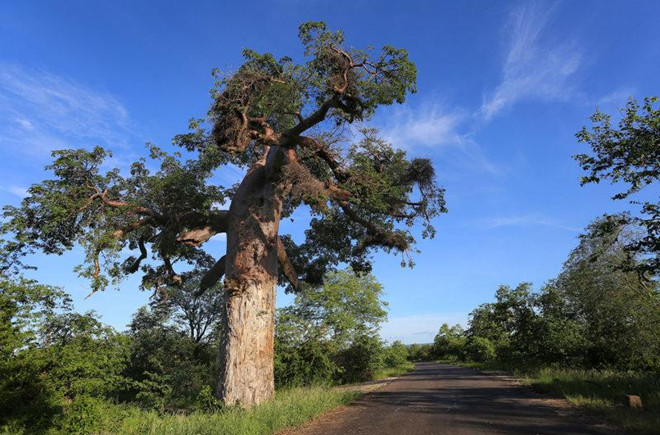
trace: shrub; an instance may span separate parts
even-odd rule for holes
[[[494,360],[496,356],[496,350],[494,344],[487,338],[483,337],[473,336],[468,339],[465,346],[465,357],[469,360],[479,362],[485,362]]]

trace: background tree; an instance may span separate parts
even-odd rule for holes
[[[278,310],[276,336],[277,382],[283,385],[301,385],[332,381],[347,382],[367,377],[381,364],[382,344],[378,336],[379,325],[387,318],[386,303],[382,300],[383,288],[371,274],[358,274],[349,269],[343,271],[329,272],[325,275],[324,284],[319,286],[306,285],[302,287],[291,306]]]
[[[559,277],[549,287],[563,299],[563,309],[573,333],[582,332],[585,345],[583,352],[586,365],[593,367],[614,367],[624,369],[645,369],[657,367],[660,350],[660,336],[657,331],[660,326],[660,297],[657,282],[642,282],[634,270],[641,261],[632,256],[627,247],[634,243],[636,235],[627,230],[624,224],[615,231],[602,231],[601,227],[612,225],[610,216],[592,222],[580,239],[579,245],[570,254]],[[570,325],[576,321],[580,323],[580,328]]]
[[[660,179],[660,110],[657,97],[647,97],[641,105],[635,99],[630,99],[623,113],[617,129],[612,126],[612,117],[597,110],[590,118],[594,124],[590,130],[584,127],[577,134],[578,141],[587,144],[592,148],[592,154],[579,154],[574,157],[588,174],[582,178],[581,184],[596,183],[605,180],[626,185],[627,189],[614,195],[612,199],[624,199],[651,185],[658,186]],[[656,200],[632,201],[642,205],[641,211],[643,217],[634,217],[627,213],[617,215],[616,219],[621,223],[627,223],[643,228],[645,232],[643,237],[636,239],[626,247],[633,253],[650,254],[637,264],[636,269],[645,280],[657,277],[660,272],[660,200]]]
[[[79,268],[80,275],[91,278],[95,290],[141,269],[144,288],[158,290],[164,285],[181,283],[182,275],[174,268],[181,267],[207,270],[200,286],[207,289],[224,275],[225,292],[218,395],[227,403],[248,406],[273,397],[273,364],[274,304],[279,262],[282,282],[286,279],[295,290],[301,279],[318,283],[326,271],[343,262],[357,270],[369,271],[371,253],[378,248],[401,254],[407,264],[415,241],[409,229],[421,221],[423,237],[433,237],[432,219],[445,211],[444,191],[435,185],[433,167],[428,159],[407,159],[405,151],[393,149],[372,130],[362,130],[361,137],[353,142],[347,124],[366,121],[379,106],[404,102],[407,93],[415,91],[416,69],[404,50],[386,46],[376,53],[347,47],[342,33],[327,30],[323,23],[311,22],[300,26],[299,37],[304,46],[305,62],[297,63],[290,58],[244,50],[245,62],[232,74],[218,74],[208,118],[191,122],[191,132],[176,136],[174,142],[197,156],[189,161],[150,146],[150,156],[161,166],[153,173],[144,158],[136,162],[125,177],[116,169],[103,173],[100,168],[108,153],[102,149],[57,151],[49,168],[55,177],[31,187],[20,207],[6,207],[4,232],[12,235],[5,247],[10,254],[2,263],[5,270],[14,266],[21,256],[35,250],[58,254],[79,244],[86,249],[87,263]],[[303,203],[309,206],[313,217],[305,241],[298,245],[290,238],[279,234],[279,221]],[[227,188],[209,185],[209,178],[225,164],[234,164],[247,170],[241,184]],[[199,247],[217,233],[227,233],[227,253],[214,261]],[[136,255],[122,259],[121,252],[127,248],[136,251]],[[216,207],[229,203],[228,211]]]
[[[444,323],[435,337],[433,347],[433,353],[436,358],[447,359],[462,359],[466,338],[464,329],[461,326],[457,324],[451,327],[446,323]]]
[[[73,312],[70,300],[62,290],[23,279],[1,279],[0,287],[0,428],[10,422],[9,428],[17,424],[25,428],[28,433],[41,433],[54,426],[67,433],[89,433],[95,430],[102,416],[104,401],[118,398],[125,385],[122,371],[128,358],[128,343],[125,337],[99,322],[93,312],[82,314]]]
[[[200,292],[202,274],[198,271],[184,274],[182,284],[168,286],[152,300],[152,306],[163,305],[169,308],[172,323],[189,336],[193,342],[208,344],[217,340],[221,320],[224,291],[221,283],[216,284],[207,291]]]

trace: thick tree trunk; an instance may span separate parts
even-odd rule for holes
[[[226,302],[226,313],[219,358],[220,376],[217,392],[219,397],[225,404],[249,407],[272,398],[274,394],[274,347],[275,301],[278,270],[277,247],[278,233],[283,194],[276,184],[267,180],[265,164],[261,162],[254,166],[248,173],[234,196],[230,209],[227,236],[226,272],[225,276]]]

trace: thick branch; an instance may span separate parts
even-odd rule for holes
[[[277,256],[283,272],[287,279],[295,290],[298,290],[299,284],[297,274],[287,254],[282,240],[278,236],[277,243]]]
[[[113,232],[112,235],[114,238],[119,239],[123,237],[129,233],[146,225],[153,222],[153,220],[150,216],[146,218],[142,219],[132,223],[124,227],[118,229]]]
[[[216,284],[222,277],[225,272],[225,260],[226,256],[223,255],[206,273],[203,277],[200,283],[200,288],[197,294],[200,295],[209,288]]]
[[[339,182],[342,183],[348,181],[348,176],[341,167],[340,164],[332,153],[320,143],[311,137],[301,136],[296,139],[297,144],[311,149],[322,159],[326,162]]]
[[[178,222],[189,229],[180,233],[176,240],[191,246],[199,246],[207,241],[216,234],[227,232],[228,211],[222,210],[208,215],[198,212],[192,212],[184,214]]]
[[[317,110],[301,121],[298,124],[287,131],[283,136],[290,137],[295,137],[312,127],[321,122],[325,119],[329,110],[334,107],[338,107],[338,96],[334,96],[323,103]]]

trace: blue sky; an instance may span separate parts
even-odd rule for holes
[[[468,313],[478,304],[491,300],[497,285],[531,281],[538,287],[556,275],[582,228],[597,215],[629,208],[628,204],[611,202],[612,186],[579,186],[580,169],[570,156],[586,150],[573,137],[596,107],[613,114],[630,98],[657,94],[660,75],[660,1],[508,2],[464,1],[314,1],[280,0],[257,2],[152,2],[134,1],[3,2],[0,8],[0,188],[0,204],[17,204],[28,186],[42,179],[52,149],[102,145],[116,152],[111,164],[123,167],[143,153],[147,140],[167,148],[173,135],[185,131],[188,119],[204,115],[210,103],[211,68],[230,70],[240,65],[242,47],[300,58],[296,27],[305,20],[322,20],[345,33],[348,42],[356,47],[389,44],[406,48],[418,66],[418,92],[403,105],[383,108],[372,121],[389,141],[415,155],[433,159],[440,183],[447,189],[448,214],[436,220],[437,238],[420,242],[415,269],[400,269],[398,257],[376,255],[374,272],[385,288],[390,306],[389,322],[382,329],[383,338],[417,342],[430,342],[442,323],[466,323]],[[80,249],[58,257],[36,257],[40,269],[31,275],[44,282],[64,286],[72,295],[79,310],[95,309],[109,323],[122,330],[137,307],[149,297],[138,290],[135,278],[125,281],[120,292],[109,290],[85,300],[88,284],[77,279],[71,268],[83,258]],[[208,244],[209,252],[221,254],[225,244],[220,236]],[[284,225],[285,230],[300,232],[305,218]],[[241,175],[231,168],[218,174],[229,180]],[[279,295],[279,306],[290,302],[291,296]]]

